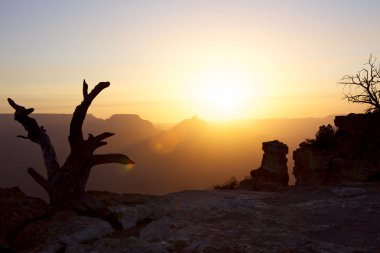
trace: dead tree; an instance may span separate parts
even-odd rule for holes
[[[349,102],[353,103],[364,104],[369,107],[364,111],[368,113],[375,112],[380,113],[380,65],[376,66],[376,59],[370,55],[368,62],[364,64],[363,68],[354,75],[346,75],[337,83],[343,85],[345,94],[344,98]]]
[[[27,136],[19,136],[38,144],[41,148],[47,173],[47,178],[45,178],[32,168],[28,168],[28,172],[36,182],[44,188],[47,192],[52,206],[62,209],[73,209],[82,212],[100,216],[107,216],[107,210],[103,204],[93,198],[85,192],[85,189],[92,167],[97,165],[110,163],[129,164],[135,164],[126,155],[120,154],[93,154],[96,149],[107,144],[104,140],[114,135],[113,133],[105,132],[96,136],[90,134],[86,140],[83,136],[82,128],[88,109],[95,98],[101,91],[109,86],[110,82],[101,82],[95,86],[92,91],[88,94],[88,86],[84,79],[83,86],[83,101],[76,108],[73,114],[70,126],[70,131],[68,139],[70,146],[70,153],[62,166],[59,165],[54,148],[47,133],[43,126],[39,126],[36,120],[29,116],[34,110],[33,108],[28,109],[15,103],[12,99],[8,98],[8,102],[15,110],[14,117],[27,131]]]

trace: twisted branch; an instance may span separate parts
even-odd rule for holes
[[[84,79],[83,84],[83,100],[80,105],[77,106],[73,114],[70,126],[70,131],[69,140],[70,146],[72,151],[75,151],[82,142],[83,140],[83,135],[82,131],[83,123],[85,119],[88,109],[92,102],[99,93],[104,89],[110,86],[110,82],[101,82],[96,85],[90,93],[88,93],[88,85]]]
[[[38,144],[41,148],[48,177],[48,181],[59,169],[59,165],[54,148],[51,143],[49,136],[46,134],[46,130],[42,127],[40,127],[35,119],[28,116],[35,110],[32,108],[27,109],[24,107],[19,105],[15,102],[12,99],[8,98],[8,102],[15,110],[15,120],[19,122],[24,128],[28,133],[27,137],[25,136],[18,136],[22,138],[27,139],[33,142]],[[36,179],[35,177],[32,178]]]

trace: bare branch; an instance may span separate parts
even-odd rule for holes
[[[17,104],[10,98],[8,98],[8,102],[11,106],[11,107],[15,109],[15,114],[19,114],[17,115],[22,116],[24,117],[32,113],[34,110],[33,108],[27,109],[24,107]]]
[[[40,185],[47,191],[48,191],[48,193],[51,188],[49,184],[43,176],[42,176],[36,171],[32,168],[28,168],[28,170],[27,170],[31,177]]]
[[[47,170],[48,177],[52,176],[52,174],[59,170],[59,166],[54,148],[51,143],[49,136],[46,134],[46,130],[42,127],[40,127],[35,119],[28,116],[29,114],[33,112],[34,108],[28,109],[15,103],[12,99],[8,98],[9,103],[15,110],[15,120],[19,122],[24,128],[27,132],[29,136],[23,138],[28,139],[33,142],[38,144],[42,150],[45,166]]]
[[[87,141],[89,142],[89,146],[90,146],[92,150],[94,150],[98,148],[107,144],[108,143],[103,141],[103,140],[110,137],[114,135],[114,133],[106,132],[103,133],[95,137],[91,134],[90,133]]]
[[[344,99],[349,102],[369,105],[365,112],[380,112],[380,93],[379,89],[380,83],[380,64],[377,68],[375,64],[376,58],[371,55],[366,63],[365,63],[363,68],[354,75],[346,75],[337,83],[343,86],[344,91],[349,91],[345,93]],[[353,94],[353,92],[357,94]]]
[[[18,138],[26,139],[30,140],[30,138],[26,136],[21,135],[17,135]]]
[[[85,80],[84,78],[83,83],[83,99],[85,99],[88,95],[88,85]]]
[[[101,134],[96,136],[96,137],[93,138],[97,141],[101,141],[114,135],[115,135],[114,133],[106,132],[105,132]]]
[[[96,141],[90,144],[91,146],[91,150],[95,151],[97,149],[100,147],[101,147],[107,144],[107,142],[101,141]]]
[[[98,155],[93,155],[91,162],[92,166],[96,166],[96,165],[112,163],[127,164],[135,164],[135,162],[130,159],[125,155],[121,154],[96,154]]]
[[[80,105],[77,106],[73,114],[72,121],[71,119],[70,129],[69,142],[72,150],[78,148],[78,146],[83,140],[82,126],[87,113],[87,111],[92,102],[99,93],[105,88],[109,87],[110,83],[108,82],[101,82],[97,84],[91,92],[87,94],[87,89],[88,87],[86,82],[84,80],[83,85],[83,92],[84,98]]]

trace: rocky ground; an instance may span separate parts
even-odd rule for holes
[[[121,195],[104,192],[92,192],[96,197],[105,201],[116,214],[123,226],[123,230],[114,230],[109,223],[97,218],[82,216],[70,211],[54,211],[39,199],[27,197],[16,188],[4,189],[0,190],[0,252],[137,252],[141,253],[146,252],[380,252],[380,183],[353,183],[331,188],[317,188],[291,189],[281,192],[265,192],[216,190],[204,191],[186,191],[160,196],[136,195],[127,194]]]

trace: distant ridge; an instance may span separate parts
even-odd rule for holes
[[[289,145],[289,155],[303,141],[307,138],[312,138],[320,125],[331,123],[334,117],[291,119],[256,119],[230,122],[226,124],[220,124],[204,120],[197,117],[186,119],[164,130],[160,130],[151,122],[135,114],[116,114],[107,119],[100,119],[91,114],[86,117],[84,128],[85,138],[88,133],[99,134],[105,131],[115,132],[115,136],[109,138],[107,146],[99,150],[99,153],[111,151],[116,152],[127,153],[137,164],[131,171],[119,165],[99,166],[94,169],[88,184],[88,189],[135,193],[148,193],[159,194],[187,189],[205,189],[224,182],[233,176],[242,179],[249,174],[250,170],[258,168],[262,157],[261,142],[277,139]],[[37,145],[16,137],[25,133],[23,128],[14,121],[12,114],[0,114],[0,137],[3,146],[7,148],[0,152],[0,174],[5,176],[0,177],[0,187],[20,186],[23,191],[35,196],[43,196],[43,191],[29,177],[26,171],[27,167],[33,167],[41,173],[45,171],[41,156],[41,152]],[[48,132],[55,147],[60,163],[68,152],[67,138],[71,114],[34,114],[38,121]],[[288,159],[288,166],[291,171],[293,166],[292,159]]]

